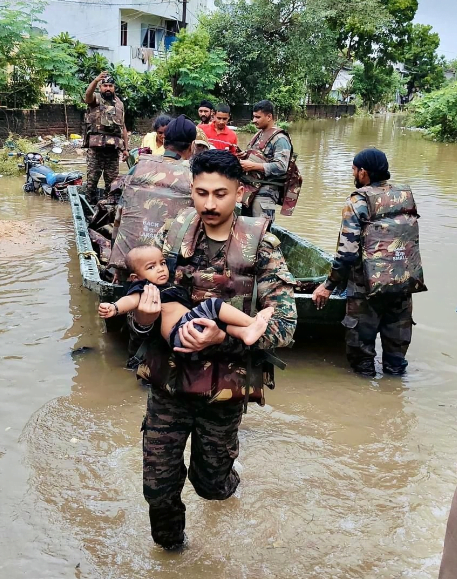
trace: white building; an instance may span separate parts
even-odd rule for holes
[[[43,26],[51,37],[66,31],[73,37],[87,45],[93,52],[97,52],[107,57],[109,61],[115,64],[121,63],[140,71],[147,71],[150,67],[150,57],[161,57],[172,43],[183,17],[183,0],[50,0],[47,4],[41,19],[47,22]],[[186,23],[191,30],[196,26],[199,15],[213,5],[211,0],[186,0]]]
[[[333,84],[330,92],[330,96],[342,102],[349,99],[343,96],[347,91],[347,88],[351,83],[353,76],[350,68],[342,68],[339,72]]]

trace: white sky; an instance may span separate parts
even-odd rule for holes
[[[442,55],[448,60],[457,58],[457,0],[419,0],[419,7],[415,18],[415,22],[423,24],[429,24],[433,26],[433,31],[440,35],[441,43],[437,54]]]

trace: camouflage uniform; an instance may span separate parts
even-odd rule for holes
[[[122,101],[116,96],[111,102],[105,99],[98,93],[94,98],[94,102],[88,106],[85,121],[86,128],[85,133],[84,146],[88,147],[87,156],[87,185],[86,194],[91,202],[97,202],[97,187],[102,173],[105,186],[105,197],[109,194],[111,183],[119,176],[119,151],[124,150],[125,144],[122,137],[122,133],[124,125],[124,109]]]
[[[119,176],[119,150],[113,147],[96,147],[87,149],[87,188],[86,193],[90,202],[97,202],[97,191],[98,183],[102,174],[105,186],[105,196],[107,196],[111,187],[111,183]]]
[[[149,155],[141,155],[137,163],[130,174],[125,177],[122,198],[116,217],[116,235],[109,265],[118,269],[125,269],[125,257],[131,249],[139,245],[150,244],[158,231],[168,219],[174,219],[181,210],[193,204],[190,194],[191,179],[188,165],[174,152],[166,150],[163,156]]]
[[[233,463],[238,454],[238,430],[243,408],[243,400],[212,401],[208,396],[193,394],[183,394],[175,374],[162,388],[156,385],[151,388],[143,430],[144,473],[143,478],[144,497],[148,500],[152,534],[155,541],[164,546],[182,542],[185,523],[185,508],[180,497],[187,471],[184,464],[183,453],[187,437],[192,434],[189,478],[198,494],[208,500],[223,500],[232,495],[239,482],[239,476],[233,468]],[[262,309],[271,306],[276,308],[266,332],[256,345],[262,349],[286,346],[291,342],[296,325],[296,312],[294,296],[294,280],[288,270],[280,249],[278,239],[268,233],[260,242],[255,269],[258,285],[258,301]],[[210,260],[208,249],[208,240],[201,226],[195,238],[192,255],[187,257],[202,270],[212,267],[219,270],[225,262],[225,244]],[[242,342],[227,335],[222,345],[211,348],[216,359],[228,354],[235,356],[246,348]],[[165,225],[156,237],[156,245],[165,250],[164,243],[167,233]],[[186,260],[179,254],[178,265]],[[206,365],[205,361],[198,361],[199,366]],[[175,283],[185,283],[181,277]],[[158,368],[157,379],[162,377]]]
[[[278,178],[284,177],[287,173],[291,156],[291,142],[282,132],[274,136],[262,152],[259,145],[262,140],[262,133],[257,139],[250,148],[253,151],[257,150],[263,153],[268,162],[264,164],[265,171],[262,175],[262,179],[274,181]],[[275,214],[275,207],[279,198],[279,189],[276,185],[263,184],[256,194],[250,208],[243,207],[243,214],[253,216],[265,216],[274,222]]]
[[[325,283],[325,287],[330,290],[347,285],[347,314],[342,323],[346,328],[346,350],[348,359],[354,371],[369,375],[375,375],[374,359],[376,355],[375,346],[376,335],[379,331],[381,337],[383,353],[383,371],[394,374],[402,374],[407,366],[405,358],[411,339],[413,321],[412,316],[412,299],[410,295],[388,294],[367,298],[366,282],[362,260],[363,231],[369,222],[369,212],[366,198],[362,192],[356,190],[347,200],[343,212],[337,251],[329,277]],[[387,182],[380,182],[377,186],[388,187]]]

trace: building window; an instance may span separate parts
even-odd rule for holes
[[[127,35],[128,23],[124,21],[121,21],[121,46],[127,46]]]
[[[156,48],[156,42],[155,44],[156,36],[156,32],[155,28],[154,28],[149,25],[145,24],[141,24],[141,46],[148,48]]]

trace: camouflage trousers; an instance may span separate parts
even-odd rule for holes
[[[374,359],[376,355],[375,344],[377,334],[380,334],[382,346],[382,359],[384,371],[391,374],[399,375],[403,374],[408,364],[405,358],[411,339],[413,322],[412,317],[412,298],[408,296],[393,297],[389,296],[382,296],[368,299],[349,297],[347,301],[346,316],[342,322],[346,329],[346,351],[349,362],[354,371],[369,375],[375,375]]]
[[[454,495],[448,520],[444,544],[444,548],[439,575],[439,579],[455,579],[457,576],[457,490]]]
[[[107,196],[110,190],[111,184],[119,175],[119,149],[112,147],[96,147],[87,149],[87,185],[86,194],[90,201],[97,201],[97,191],[98,183],[102,174],[105,185],[105,196]]]
[[[242,207],[242,215],[253,217],[258,217],[262,216],[268,218],[272,224],[275,219],[275,210],[279,197],[279,193],[278,189],[268,186],[260,188],[256,194],[250,207]]]
[[[184,452],[187,439],[191,435],[191,454],[188,474],[189,479],[198,495],[207,500],[224,500],[233,494],[239,483],[239,476],[232,466],[238,454],[238,428],[241,421],[243,407],[242,402],[229,402],[210,404],[201,397],[178,394],[172,395],[161,389],[151,389],[148,400],[147,411],[143,424],[143,494],[148,503],[152,537],[155,542],[165,547],[182,543],[184,539],[185,517],[185,506],[181,499],[181,493],[186,479],[187,471],[184,461]]]

